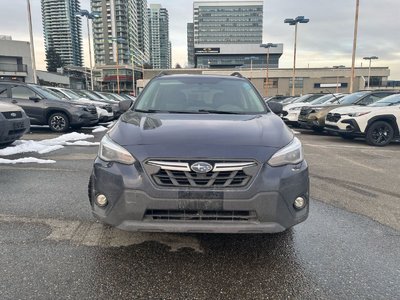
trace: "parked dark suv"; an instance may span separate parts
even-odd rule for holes
[[[164,75],[152,79],[135,102],[134,107],[125,112],[102,140],[89,184],[89,197],[94,215],[103,222],[124,230],[140,231],[192,232],[249,233],[267,233],[283,231],[307,219],[309,208],[309,181],[307,164],[303,157],[301,142],[275,113],[281,113],[282,105],[278,103],[265,103],[259,93],[247,79],[234,76],[176,75]]]
[[[30,123],[29,119],[23,110],[23,109],[15,105],[3,103],[0,102],[0,148],[5,147],[11,144],[16,140],[20,138],[28,131],[30,127]]]
[[[52,131],[59,132],[67,131],[70,127],[75,128],[92,125],[98,123],[98,118],[96,108],[92,105],[73,104],[62,100],[56,97],[52,94],[46,91],[37,85],[11,81],[0,81],[0,102],[14,104],[22,107],[30,119],[31,125],[48,125]]]

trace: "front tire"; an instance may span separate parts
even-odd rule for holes
[[[49,124],[51,130],[55,132],[65,132],[69,129],[70,125],[69,120],[66,114],[64,113],[58,112],[51,114],[48,120],[48,126]]]
[[[391,124],[385,121],[377,121],[370,125],[366,133],[366,140],[369,145],[378,146],[385,146],[391,142],[393,138],[394,134],[394,130]]]

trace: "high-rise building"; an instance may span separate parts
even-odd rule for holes
[[[93,35],[97,82],[101,85],[103,90],[122,91],[126,92],[133,90],[133,82],[139,78],[142,65],[150,61],[149,33],[147,15],[147,0],[91,0],[91,9],[93,13],[98,13],[101,17],[93,19]]]
[[[263,1],[229,1],[225,2],[219,1],[196,1],[193,5],[194,36],[195,44],[262,44],[263,11]]]
[[[187,49],[188,63],[188,67],[190,68],[194,67],[195,64],[194,59],[194,23],[188,23],[187,26]]]
[[[64,65],[77,66],[82,66],[82,46],[81,23],[81,19],[76,16],[76,12],[80,10],[80,0],[41,0],[42,19],[44,32],[46,55],[48,59],[50,55],[54,56],[56,55],[60,57]]]
[[[168,10],[164,8],[159,4],[151,4],[148,10],[149,29],[150,45],[150,63],[154,69],[167,69],[171,68],[171,45],[169,39],[169,19]]]
[[[91,0],[91,10],[100,14],[100,18],[93,19],[93,32],[95,61],[97,66],[110,65],[116,65],[118,60],[118,65],[130,65],[132,61],[136,64],[141,64],[149,61],[149,43],[147,13],[147,0]]]
[[[262,43],[263,33],[263,1],[258,0],[254,1],[195,1],[193,4],[193,31],[191,31],[191,23],[188,24],[188,65],[192,64],[198,68],[218,68],[255,67],[259,68],[266,65],[266,60],[265,49],[259,47]],[[269,67],[278,67],[279,59],[282,54],[283,46],[281,43],[278,47],[269,49],[271,53],[269,61]],[[193,36],[193,45],[189,44]]]

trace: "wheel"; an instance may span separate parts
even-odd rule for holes
[[[48,126],[49,124],[51,130],[55,132],[64,132],[68,130],[69,128],[69,120],[65,113],[59,112],[58,112],[51,114],[48,120]]]
[[[346,140],[353,140],[355,137],[351,135],[345,134],[340,134],[340,137]]]
[[[384,146],[388,144],[392,141],[394,135],[394,131],[392,125],[385,121],[377,121],[368,127],[366,134],[366,140],[368,144],[375,146]]]

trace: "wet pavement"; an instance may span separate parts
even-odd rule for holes
[[[355,146],[361,148],[366,145],[303,134],[298,137],[303,141],[312,177],[312,196],[322,201],[312,200],[309,219],[286,233],[270,235],[170,234],[125,232],[99,224],[91,217],[86,192],[86,185],[97,147],[68,147],[49,154],[36,156],[57,160],[55,165],[34,165],[0,166],[0,268],[2,276],[0,283],[0,299],[263,299],[396,299],[400,293],[400,233],[397,228],[398,188],[395,184],[398,174],[391,170],[383,173],[379,171],[387,161],[394,167],[400,163],[400,157],[386,151],[400,151],[397,144],[381,150],[375,148],[364,152],[382,160],[370,162],[366,157],[357,158],[360,151],[344,149]],[[337,160],[329,169],[325,166],[332,158]],[[361,210],[358,206],[363,203],[365,207]],[[341,161],[337,156],[347,158]],[[374,169],[367,172],[365,167]]]

